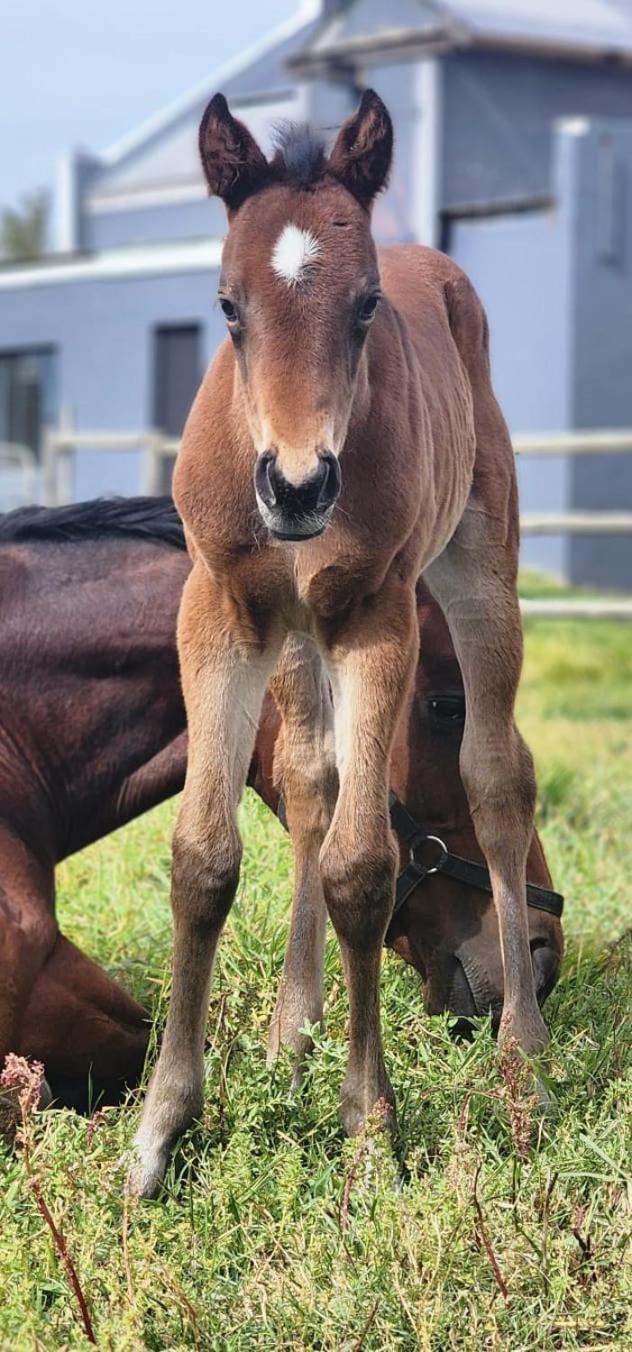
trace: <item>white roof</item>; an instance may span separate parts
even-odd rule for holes
[[[298,57],[312,58],[347,49],[351,56],[354,46],[397,44],[398,37],[407,42],[414,33],[420,41],[437,41],[458,45],[474,41],[607,54],[632,54],[632,0],[388,0],[349,0],[340,9],[318,25],[314,37],[304,45]]]

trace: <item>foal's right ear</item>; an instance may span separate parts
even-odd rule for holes
[[[202,118],[199,133],[199,148],[203,168],[211,194],[222,198],[230,215],[236,211],[249,196],[271,178],[271,169],[263,153],[245,125],[233,117],[224,96],[218,92],[210,101]]]
[[[367,210],[377,193],[386,185],[392,158],[393,144],[393,128],[390,116],[383,102],[374,90],[366,89],[363,94],[359,108],[342,126],[329,158],[330,167],[333,173]]]

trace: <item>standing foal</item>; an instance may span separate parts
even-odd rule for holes
[[[279,764],[296,861],[294,910],[284,989],[275,1017],[277,1041],[302,1050],[301,1028],[320,1014],[326,904],[340,942],[350,1002],[350,1050],[341,1104],[344,1126],[356,1133],[378,1100],[394,1101],[382,1054],[379,1005],[380,956],[393,905],[396,849],[389,825],[387,786],[391,743],[417,660],[416,582],[421,572],[445,613],[462,671],[468,704],[460,764],[479,842],[489,866],[502,943],[505,995],[502,1031],[534,1053],[548,1040],[534,992],[525,893],[525,861],[532,830],[535,790],[531,758],[514,725],[514,701],[523,655],[516,587],[518,532],[514,461],[509,437],[491,388],[485,315],[468,279],[447,257],[423,247],[396,247],[377,258],[370,227],[371,202],[386,182],[392,151],[392,123],[379,97],[368,90],[356,114],[343,125],[329,157],[306,129],[288,128],[271,163],[219,94],[209,103],[200,128],[201,156],[210,191],[223,199],[230,219],[218,294],[229,332],[205,378],[187,423],[173,486],[194,562],[181,603],[178,640],[190,738],[186,785],[173,845],[172,899],[174,920],[173,990],[165,1034],[137,1136],[131,1189],[149,1197],[160,1187],[171,1146],[202,1107],[203,1051],[210,976],[217,941],[237,888],[241,850],[235,815],[251,757],[263,695],[269,679],[284,719]]]

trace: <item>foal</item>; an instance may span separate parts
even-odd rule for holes
[[[137,1136],[131,1188],[154,1196],[163,1178],[171,1145],[201,1108],[205,1022],[213,954],[237,887],[241,852],[236,819],[267,681],[284,717],[280,755],[285,803],[296,854],[295,923],[314,959],[285,1037],[291,1042],[319,987],[325,902],[340,942],[350,1002],[350,1051],[341,1104],[344,1126],[356,1133],[379,1099],[394,1104],[380,1043],[379,959],[393,904],[397,852],[389,826],[387,787],[392,740],[417,661],[416,580],[422,573],[447,619],[463,675],[467,706],[460,765],[478,839],[490,870],[503,952],[505,998],[501,1033],[536,1053],[548,1040],[534,991],[525,894],[525,861],[533,824],[535,788],[531,758],[514,725],[514,702],[523,653],[516,589],[518,524],[513,449],[490,385],[485,314],[468,280],[448,258],[422,247],[397,247],[377,257],[370,229],[371,203],[388,176],[392,150],[392,121],[377,94],[367,90],[357,113],[343,125],[329,157],[308,131],[290,128],[270,163],[218,94],[205,111],[200,130],[201,156],[210,191],[223,199],[230,218],[218,294],[229,332],[204,380],[188,421],[173,483],[194,563],[182,596],[178,640],[190,742],[186,784],[173,846],[172,899],[174,923],[173,990],[164,1039]]]

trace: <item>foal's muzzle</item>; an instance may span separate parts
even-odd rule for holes
[[[258,506],[263,521],[274,537],[283,540],[306,540],[322,534],[328,523],[341,487],[340,467],[336,458],[330,451],[319,452],[317,467],[311,475],[297,484],[289,481],[278,466],[276,452],[268,451],[258,457],[255,469],[254,480]]]

